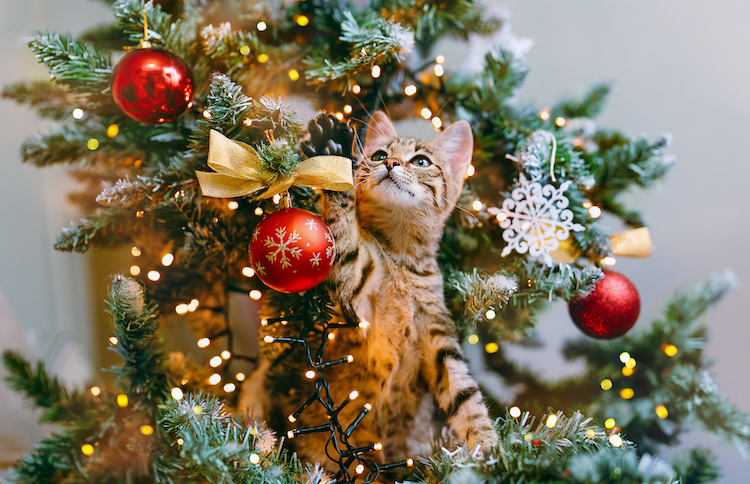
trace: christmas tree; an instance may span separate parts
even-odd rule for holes
[[[113,2],[114,23],[74,38],[49,32],[38,33],[28,45],[53,76],[51,81],[7,85],[3,95],[32,106],[60,126],[24,142],[23,159],[36,165],[71,164],[88,188],[74,196],[89,212],[57,238],[57,250],[83,252],[95,247],[127,245],[136,259],[130,274],[113,278],[108,306],[115,322],[111,345],[120,358],[111,390],[68,390],[43,368],[9,352],[4,357],[11,384],[43,409],[43,421],[58,423],[63,429],[41,443],[13,471],[20,482],[268,482],[372,481],[393,476],[415,482],[480,482],[505,477],[511,482],[710,482],[717,474],[710,455],[698,449],[673,464],[652,456],[660,446],[673,444],[688,425],[703,425],[724,441],[743,447],[748,439],[747,419],[716,392],[701,352],[705,329],[697,323],[706,309],[733,287],[731,278],[717,277],[673,296],[661,318],[609,343],[586,338],[567,345],[566,356],[586,361],[586,373],[562,381],[546,382],[505,356],[507,345],[532,343],[537,314],[549,300],[571,301],[571,315],[586,333],[604,339],[625,334],[637,316],[637,292],[621,274],[601,271],[617,256],[646,254],[651,243],[642,218],[621,196],[632,187],[650,187],[669,171],[668,138],[652,140],[598,127],[594,121],[609,93],[609,85],[596,85],[583,96],[541,109],[517,104],[513,98],[527,71],[505,21],[487,14],[478,3],[375,2],[364,7],[308,0],[287,5],[237,2]],[[464,448],[449,436],[436,441],[433,455],[407,456],[400,462],[379,462],[376,448],[354,449],[344,438],[357,431],[357,422],[339,421],[336,410],[348,402],[332,402],[325,377],[349,360],[322,362],[319,350],[330,336],[333,293],[323,284],[289,295],[271,290],[259,279],[271,280],[248,257],[247,248],[260,221],[290,205],[319,213],[319,180],[302,184],[299,174],[317,154],[357,158],[350,148],[355,131],[362,137],[369,117],[379,108],[395,119],[424,119],[438,132],[459,118],[471,123],[475,150],[457,210],[447,224],[440,251],[445,297],[465,346],[481,346],[485,369],[524,389],[510,398],[485,387],[499,441],[492,449]],[[241,387],[259,360],[239,337],[241,326],[261,323],[263,356],[276,366],[275,390],[310,391],[301,376],[312,370],[315,383],[308,405],[322,405],[331,419],[316,428],[284,428],[241,416],[248,409],[236,408]],[[196,173],[227,172],[211,163],[217,139],[251,153],[265,176],[260,187],[210,195]],[[493,39],[482,55],[480,73],[461,72],[436,51],[436,43],[445,37]],[[330,462],[300,462],[279,437],[293,437],[294,446],[304,446],[306,432],[327,432],[339,442]],[[206,349],[191,360],[159,336],[159,323],[176,315],[188,320],[198,346]],[[238,320],[234,313],[249,300],[262,300],[267,317]],[[614,235],[598,220],[604,211],[630,228]],[[365,322],[354,319],[333,329],[354,331]],[[139,72],[166,79],[158,87]],[[328,476],[322,465],[340,469]],[[478,56],[476,41],[466,50]],[[122,46],[134,48],[122,57]]]

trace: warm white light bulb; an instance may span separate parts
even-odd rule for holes
[[[549,415],[546,421],[546,426],[549,428],[553,428],[556,424],[558,420],[557,415],[551,414],[553,415]]]
[[[242,268],[242,275],[249,278],[254,276],[255,272],[251,267],[246,267],[248,266]]]
[[[173,387],[171,391],[171,395],[173,399],[177,401],[181,401],[183,399],[184,395],[183,391],[178,387]]]
[[[170,253],[168,253],[163,256],[161,261],[162,265],[166,267],[171,265],[174,261],[174,255]]]

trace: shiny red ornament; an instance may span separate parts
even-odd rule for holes
[[[294,293],[308,290],[323,281],[332,267],[335,256],[335,245],[333,236],[327,226],[317,215],[305,210],[293,208],[288,208],[273,213],[261,221],[254,230],[250,247],[250,258],[256,274],[267,286],[279,292]]]
[[[640,298],[636,288],[625,276],[613,271],[604,271],[605,277],[597,283],[593,291],[586,296],[569,301],[569,313],[576,326],[587,335],[597,339],[613,339],[623,335],[633,327],[637,320],[640,310]]]
[[[180,57],[166,50],[158,48],[145,48],[131,51],[124,56],[114,68],[111,87],[114,100],[124,113],[133,119],[145,124],[154,124],[172,121],[184,113],[192,104],[194,82],[190,68]]]

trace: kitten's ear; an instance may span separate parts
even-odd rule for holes
[[[379,110],[373,113],[368,123],[364,146],[364,152],[369,155],[375,150],[382,147],[389,141],[398,136],[392,123],[386,114]]]
[[[473,152],[473,134],[470,126],[468,122],[461,120],[452,124],[445,130],[432,142],[439,150],[447,161],[453,177],[462,180],[471,161]]]

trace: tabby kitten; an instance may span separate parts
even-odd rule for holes
[[[349,439],[357,448],[380,442],[384,449],[367,456],[375,461],[388,462],[431,453],[430,439],[440,435],[440,427],[446,418],[456,435],[471,448],[494,444],[497,438],[477,383],[471,376],[457,339],[456,329],[444,302],[443,283],[436,256],[444,225],[460,194],[466,171],[472,157],[473,139],[469,125],[464,121],[455,122],[431,142],[399,137],[387,116],[378,110],[370,119],[356,177],[356,189],[348,193],[324,192],[324,219],[334,236],[338,254],[326,281],[335,299],[345,311],[370,324],[366,328],[336,330],[335,339],[326,346],[326,360],[353,354],[353,364],[335,366],[326,375],[336,402],[343,402],[351,390],[358,390],[360,396],[340,413],[339,420],[345,425],[352,421],[366,401],[373,407]],[[299,437],[298,453],[307,460],[325,462],[326,432]],[[325,415],[320,405],[314,405],[301,414],[295,428],[315,426],[325,422]],[[248,384],[243,390],[242,404],[254,403],[258,411],[258,396],[266,395],[260,384]],[[276,400],[265,404],[286,407],[289,415],[300,401]]]

